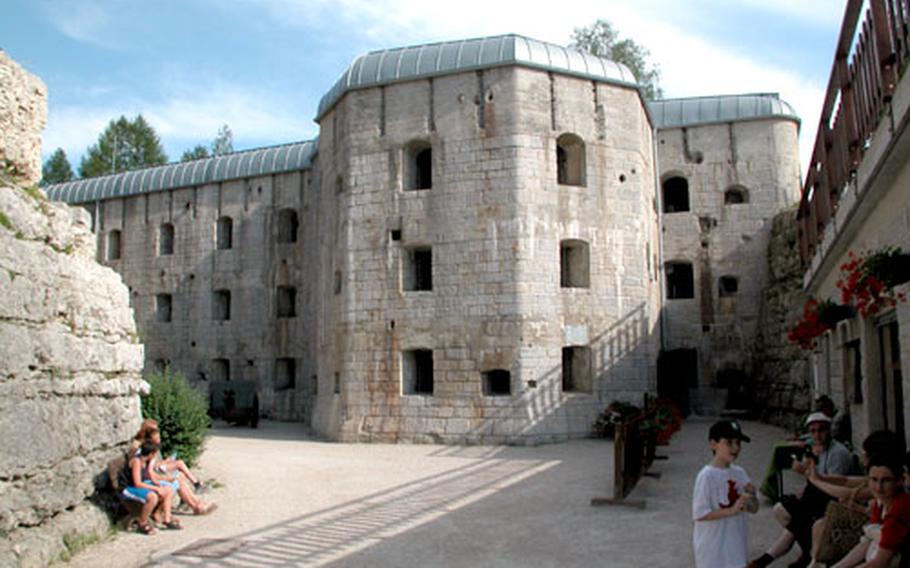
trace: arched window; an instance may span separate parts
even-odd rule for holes
[[[690,209],[689,201],[688,182],[685,178],[678,176],[673,176],[664,181],[663,186],[663,197],[664,213],[669,213],[689,211]]]
[[[232,249],[233,242],[233,222],[231,218],[226,216],[218,218],[216,225],[216,245],[218,250],[225,250]]]
[[[277,242],[282,243],[295,243],[297,240],[299,225],[297,212],[293,209],[286,208],[279,211],[278,218],[278,229]]]
[[[667,289],[667,299],[687,299],[694,298],[694,277],[692,264],[689,262],[667,262],[665,266]]]
[[[565,288],[590,288],[590,257],[589,246],[587,242],[575,239],[568,239],[560,242],[560,287]]]
[[[164,223],[159,228],[158,255],[161,256],[172,255],[174,250],[174,226],[169,223]]]
[[[724,201],[725,205],[730,205],[748,203],[749,200],[748,195],[748,190],[745,188],[737,186],[726,189],[724,196]]]
[[[121,258],[121,230],[111,230],[107,236],[107,260],[117,260]]]
[[[557,137],[556,148],[557,183],[561,185],[586,186],[585,165],[585,145],[582,139],[575,134],[567,133]]]
[[[406,146],[404,154],[404,180],[403,188],[407,191],[432,189],[432,149],[429,143],[425,141],[413,141]]]

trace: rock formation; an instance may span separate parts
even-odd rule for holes
[[[115,272],[95,262],[96,243],[87,211],[49,202],[35,185],[40,177],[40,132],[46,120],[46,90],[43,83],[0,52],[0,291],[0,507],[0,566],[43,566],[60,556],[78,534],[108,530],[107,516],[86,500],[96,492],[108,460],[114,456],[140,424],[139,393],[148,386],[141,379],[143,349],[137,336],[127,288]]]

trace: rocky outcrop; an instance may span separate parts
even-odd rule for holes
[[[3,105],[16,104],[16,109],[0,108],[0,156],[5,162],[0,177],[0,405],[0,565],[5,566],[43,565],[66,550],[65,542],[72,542],[77,528],[98,529],[100,512],[86,512],[87,500],[101,484],[107,461],[121,450],[140,422],[139,393],[148,387],[141,377],[143,350],[137,336],[127,289],[117,273],[95,262],[96,241],[90,229],[90,216],[85,210],[49,202],[33,183],[40,174],[40,148],[34,144],[38,134],[27,131],[43,124],[45,113],[44,90],[40,83],[0,53],[0,89]],[[18,82],[8,94],[7,81]]]
[[[41,176],[40,137],[47,120],[47,88],[40,79],[24,70],[0,49],[0,168],[6,170],[11,165],[15,167],[15,172],[24,184],[36,184]]]
[[[756,356],[757,366],[755,377],[755,403],[763,420],[793,430],[801,429],[800,420],[808,411],[811,405],[810,384],[810,371],[806,353],[788,341],[787,336],[789,329],[801,314],[807,296],[802,289],[802,270],[796,249],[797,237],[796,209],[792,208],[778,214],[774,219],[771,238],[768,249],[770,283],[765,292],[760,322]]]

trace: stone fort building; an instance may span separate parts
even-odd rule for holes
[[[756,328],[767,278],[766,252],[772,216],[799,200],[798,121],[789,105],[769,94],[644,101],[630,71],[619,64],[524,37],[508,35],[370,52],[356,60],[323,98],[317,111],[318,139],[47,187],[50,197],[88,208],[99,241],[99,259],[119,272],[127,283],[146,352],[146,369],[169,367],[181,371],[202,389],[213,379],[256,381],[264,414],[277,419],[304,421],[326,437],[339,440],[533,443],[587,435],[597,414],[614,398],[639,402],[644,393],[659,391],[698,411],[741,405],[753,367]]]

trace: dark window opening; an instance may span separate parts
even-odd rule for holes
[[[278,220],[278,229],[277,242],[282,243],[293,243],[297,242],[299,226],[298,215],[296,210],[290,209],[283,209],[279,211]]]
[[[426,190],[432,188],[432,150],[428,143],[424,142],[415,142],[410,144],[405,153],[404,184],[404,190],[408,191],[417,190]]]
[[[341,394],[341,376],[339,372],[334,372],[334,383],[333,394]]]
[[[592,376],[590,348],[581,346],[571,346],[562,348],[562,388],[563,392],[571,392],[592,393]]]
[[[693,268],[691,263],[683,262],[674,262],[665,264],[665,269],[667,285],[667,299],[687,299],[694,298],[694,281]]]
[[[279,286],[277,289],[277,318],[292,318],[296,317],[296,288],[287,286]]]
[[[342,273],[340,270],[336,270],[334,274],[334,294],[339,295],[342,291],[343,282]]]
[[[433,351],[422,349],[403,351],[401,359],[402,365],[402,393],[408,395],[414,394],[423,395],[433,395]]]
[[[274,382],[274,391],[296,389],[296,360],[292,358],[278,358],[276,362]]]
[[[565,288],[590,288],[590,256],[588,242],[573,239],[560,241],[560,287]]]
[[[318,386],[319,384],[318,379],[318,375],[312,375],[311,377],[311,381],[312,395],[318,395]]]
[[[219,358],[213,360],[213,374],[214,380],[231,381],[230,370],[230,363],[228,359]]]
[[[738,188],[731,188],[727,190],[724,195],[724,201],[725,205],[748,203],[748,193],[746,189],[736,187]]]
[[[738,290],[738,279],[733,276],[724,276],[719,279],[719,297],[729,297],[737,294]]]
[[[688,185],[688,181],[684,178],[676,176],[668,179],[663,183],[663,200],[665,213],[683,212],[690,211]]]
[[[160,322],[168,322],[172,321],[172,296],[169,294],[158,294],[156,297],[156,319]]]
[[[404,269],[403,276],[403,291],[431,291],[433,286],[432,275],[432,252],[431,248],[412,248],[403,250]]]
[[[585,145],[581,138],[573,134],[563,134],[556,140],[556,149],[557,183],[560,185],[585,186]]]
[[[484,395],[491,396],[503,396],[511,394],[511,376],[510,371],[501,369],[496,369],[482,373],[482,383]]]
[[[216,227],[216,245],[218,250],[225,250],[232,249],[233,243],[233,220],[229,217],[222,217],[217,220]]]
[[[159,243],[158,252],[159,256],[173,255],[174,249],[174,226],[168,222],[160,226],[159,231]]]
[[[231,294],[229,290],[217,290],[213,292],[212,314],[212,318],[217,321],[225,321],[230,320],[231,314]]]
[[[117,260],[121,258],[121,230],[113,230],[108,233],[107,242],[107,260]]]

